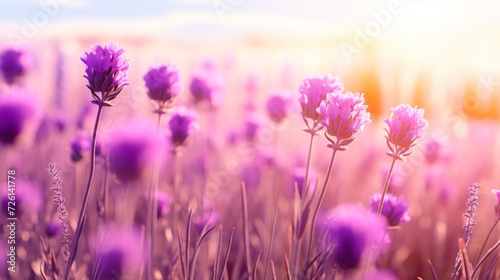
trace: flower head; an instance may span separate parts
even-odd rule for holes
[[[445,144],[444,140],[441,139],[436,137],[432,137],[425,143],[425,147],[424,151],[425,159],[427,163],[432,164],[438,162],[438,161],[446,158],[445,151]]]
[[[374,245],[384,245],[386,241],[384,240],[386,224],[384,220],[379,218],[373,214],[365,212],[362,208],[351,205],[341,206],[333,210],[326,221],[325,225],[327,232],[327,242],[334,246],[330,259],[333,264],[346,271],[359,267],[364,258]]]
[[[215,70],[213,64],[207,64],[193,74],[190,85],[190,91],[194,99],[195,103],[199,103],[204,101],[208,102],[211,106],[215,107],[219,106],[222,100],[222,92],[224,88],[224,82],[222,78]]]
[[[111,169],[116,175],[119,180],[124,181],[132,181],[141,179],[147,168],[152,166],[162,146],[160,137],[154,128],[148,124],[140,123],[127,124],[125,127],[119,129],[111,135],[108,145],[109,147],[109,160]]]
[[[0,99],[0,143],[11,145],[15,144],[22,135],[30,129],[27,129],[34,126],[32,125],[36,122],[38,115],[38,109],[35,102],[31,96],[19,95],[10,94]]]
[[[175,147],[179,146],[184,145],[188,137],[197,131],[199,128],[196,115],[194,111],[189,110],[184,107],[181,107],[174,111],[168,123],[171,134],[171,141]]]
[[[492,192],[496,197],[498,202],[497,201],[497,205],[494,208],[496,214],[500,217],[500,189],[493,189]]]
[[[107,106],[111,106],[113,105],[109,102],[115,99],[125,86],[129,85],[128,80],[128,75],[129,63],[124,54],[125,50],[118,47],[116,44],[111,43],[103,46],[99,44],[93,45],[92,44],[90,52],[86,52],[82,55],[81,60],[86,66],[86,74],[84,77],[89,81],[87,86],[90,90],[94,99],[92,102],[96,104]],[[96,94],[101,92],[101,97]]]
[[[121,228],[111,228],[99,235],[104,236],[104,240],[97,247],[99,251],[94,255],[99,257],[96,268],[96,279],[100,280],[113,279],[139,279],[141,264],[145,263],[146,254],[142,248],[140,235],[134,231],[126,231]],[[97,242],[101,242],[99,238]]]
[[[291,99],[282,92],[277,92],[270,95],[266,105],[267,112],[270,119],[276,123],[282,123],[286,119],[290,112],[291,106]]]
[[[299,89],[301,96],[299,97],[299,101],[302,108],[302,117],[307,118],[317,121],[321,120],[324,117],[315,110],[320,106],[322,100],[326,100],[327,93],[337,92],[344,93],[344,86],[339,77],[337,76],[333,77],[328,74],[321,76],[317,75],[306,78],[302,81],[302,84]]]
[[[11,85],[13,84],[26,74],[30,67],[31,69],[32,60],[30,54],[25,50],[14,48],[9,48],[0,53],[0,70],[7,84]]]
[[[397,197],[389,193],[387,193],[384,198],[384,202],[381,214],[387,219],[389,226],[397,226],[403,223],[410,221],[410,217],[407,213],[409,206],[407,202],[403,196]],[[370,211],[376,215],[378,208],[381,198],[381,194],[373,194],[370,199]]]
[[[71,149],[71,160],[75,162],[79,161],[83,158],[84,154],[89,153],[91,149],[91,140],[90,136],[83,132],[79,132],[76,136],[72,141],[70,145]]]
[[[327,137],[332,144],[332,147],[341,150],[347,149],[347,145],[355,140],[354,135],[356,132],[363,130],[365,124],[370,123],[370,113],[366,112],[368,106],[364,104],[365,99],[362,94],[349,92],[345,93],[337,92],[332,93],[327,95],[327,99],[322,101],[316,112],[325,118],[320,122],[326,127],[326,133],[337,138],[335,141]]]
[[[176,66],[169,64],[157,66],[150,68],[147,73],[143,76],[147,89],[148,89],[147,93],[150,99],[157,102],[161,110],[166,104],[168,106],[179,93],[181,90],[181,85],[179,79],[179,73]]]
[[[47,237],[51,238],[56,236],[61,232],[62,228],[62,226],[60,222],[50,222],[50,223],[46,225],[45,232],[47,236]]]
[[[411,154],[411,149],[414,145],[415,140],[423,137],[424,133],[424,129],[428,127],[428,122],[424,118],[424,110],[420,108],[414,107],[414,108],[407,104],[401,104],[396,107],[391,109],[392,113],[390,119],[385,120],[389,127],[390,128],[386,129],[388,135],[386,137],[388,146],[390,150],[388,154],[402,160],[402,158]]]

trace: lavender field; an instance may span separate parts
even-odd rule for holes
[[[471,279],[500,279],[500,41],[500,24],[495,13],[498,3],[402,1],[313,1],[317,7],[298,1],[254,1],[193,1],[137,5],[124,1],[120,9],[113,0],[97,9],[95,0],[68,1],[8,1],[12,10],[0,22],[0,217],[0,279]]]

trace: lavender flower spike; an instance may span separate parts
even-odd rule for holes
[[[331,143],[331,147],[338,150],[346,150],[348,145],[355,140],[354,135],[356,132],[363,130],[365,124],[370,123],[370,113],[365,112],[368,106],[364,104],[365,99],[362,94],[349,92],[345,93],[338,92],[334,92],[327,95],[327,101],[321,101],[321,105],[317,108],[317,112],[325,118],[320,122],[325,126],[326,130],[325,136]],[[329,138],[327,134],[335,137],[336,141]]]
[[[397,197],[391,194],[387,194],[384,199],[384,202],[381,214],[387,219],[389,226],[397,226],[403,223],[410,221],[410,218],[407,212],[409,208],[409,206],[407,202],[403,196]],[[376,214],[380,203],[381,198],[381,194],[373,194],[370,199],[370,212]]]
[[[150,99],[158,103],[158,111],[163,113],[172,102],[174,98],[178,95],[181,90],[181,85],[179,79],[179,74],[177,69],[175,65],[169,64],[165,64],[167,65],[162,65],[151,67],[148,71],[143,78],[148,89],[147,93]]]
[[[319,121],[324,118],[315,110],[320,106],[322,100],[326,100],[327,93],[338,92],[344,92],[344,85],[338,76],[333,77],[328,74],[321,76],[317,75],[305,78],[302,83],[299,89],[300,94],[299,100],[302,110],[302,116],[316,121]]]
[[[390,150],[389,155],[398,159],[403,160],[403,158],[411,154],[411,148],[416,145],[413,143],[418,139],[423,137],[424,133],[424,129],[428,127],[428,122],[424,118],[424,110],[420,109],[414,108],[407,104],[401,104],[392,109],[392,113],[390,119],[385,120],[389,127],[389,129],[385,129],[388,135],[386,137],[388,146]]]
[[[129,64],[124,55],[125,50],[118,47],[116,44],[111,43],[103,46],[99,44],[93,45],[92,44],[90,52],[86,52],[82,55],[81,60],[87,66],[85,78],[89,81],[87,86],[90,90],[94,99],[92,102],[102,106],[111,106],[113,105],[109,102],[115,99],[125,86],[129,85],[128,80],[128,74]],[[102,95],[98,97],[97,92]]]
[[[176,147],[181,146],[185,144],[188,137],[197,131],[199,128],[196,115],[193,111],[189,110],[184,107],[180,107],[173,113],[168,123],[170,129],[171,135],[170,134],[172,144]]]

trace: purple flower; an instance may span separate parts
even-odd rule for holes
[[[116,175],[119,180],[124,181],[132,181],[141,179],[146,169],[154,163],[156,158],[161,152],[161,142],[157,132],[151,125],[138,122],[129,124],[124,127],[117,130],[109,139],[109,160],[111,169]]]
[[[500,217],[500,189],[493,189],[492,192],[496,197],[497,199],[497,204],[494,208],[496,214]]]
[[[284,92],[276,92],[271,94],[266,104],[267,113],[271,120],[278,124],[283,122],[286,119],[290,112],[292,101]]]
[[[36,122],[38,115],[38,109],[35,102],[32,97],[19,93],[19,95],[10,94],[0,99],[0,143],[11,145],[15,144],[20,137]]]
[[[81,160],[83,158],[84,154],[89,153],[91,149],[91,140],[90,136],[83,132],[79,132],[73,140],[70,145],[71,149],[71,157],[72,161],[77,162]]]
[[[51,238],[57,236],[61,232],[62,228],[61,222],[51,222],[47,225],[46,226],[45,232],[47,236],[47,237]]]
[[[147,262],[146,254],[142,248],[140,235],[133,231],[127,231],[117,227],[118,228],[112,228],[98,235],[104,237],[104,240],[96,240],[101,243],[97,247],[99,251],[94,254],[100,258],[95,260],[96,266],[96,279],[100,280],[117,279],[140,279],[141,264]]]
[[[115,99],[125,86],[129,85],[128,80],[128,74],[129,64],[124,55],[125,50],[112,43],[105,45],[96,44],[91,46],[91,51],[82,55],[81,60],[86,66],[86,74],[84,77],[89,81],[87,86],[90,90],[94,99],[92,102],[99,105],[108,106],[113,106],[109,102]],[[101,93],[100,98],[96,93]]]
[[[179,73],[175,65],[169,64],[157,66],[150,68],[147,73],[143,76],[147,89],[148,89],[147,93],[149,98],[157,102],[160,106],[160,108],[167,104],[171,103],[181,90],[181,85],[179,79]]]
[[[321,120],[323,118],[316,110],[320,105],[323,100],[326,100],[327,93],[337,92],[341,93],[344,92],[344,86],[339,77],[337,76],[333,77],[329,74],[321,76],[317,75],[306,78],[302,81],[302,84],[299,89],[301,96],[298,98],[302,108],[302,117],[307,118],[317,121]]]
[[[25,50],[13,48],[9,48],[0,53],[0,70],[2,73],[7,84],[11,85],[13,84],[26,74],[26,73],[31,67],[32,61],[31,57],[27,51]]]
[[[170,129],[171,135],[171,141],[175,147],[177,147],[185,144],[188,137],[197,131],[199,128],[196,115],[194,111],[189,110],[184,107],[180,107],[172,113],[172,115],[168,123]]]
[[[332,147],[341,150],[347,149],[347,145],[355,140],[354,135],[356,132],[363,130],[365,124],[370,123],[370,113],[365,112],[368,106],[364,104],[365,99],[362,94],[349,92],[345,93],[335,92],[327,95],[327,101],[323,100],[316,111],[325,118],[321,122],[326,128],[327,134],[336,137],[336,141],[327,137],[332,144]]]
[[[246,141],[253,142],[258,136],[259,131],[263,126],[265,122],[265,120],[258,114],[252,114],[252,115],[245,119],[244,124],[243,132],[243,136]]]
[[[442,139],[435,137],[431,137],[425,144],[424,154],[425,156],[426,161],[430,164],[432,164],[441,160],[445,158],[445,143]]]
[[[171,199],[168,193],[161,191],[157,194],[157,218],[164,217],[168,214],[171,203]]]
[[[194,99],[195,103],[199,103],[203,101],[207,101],[211,106],[215,107],[219,106],[222,100],[222,92],[224,88],[224,84],[223,80],[218,73],[216,73],[212,64],[205,65],[199,70],[193,74],[190,85],[190,91]]]
[[[424,133],[424,129],[428,127],[428,122],[424,118],[424,110],[420,109],[414,108],[407,104],[401,104],[396,107],[391,109],[392,113],[390,119],[385,120],[389,127],[389,129],[384,128],[387,132],[387,144],[390,150],[388,154],[400,159],[411,154],[410,150],[414,145],[415,140],[423,137]]]
[[[397,226],[403,223],[410,221],[410,218],[408,214],[409,205],[403,196],[397,197],[389,193],[385,195],[381,214],[387,219],[389,226]],[[378,208],[381,198],[381,194],[373,194],[370,199],[370,211],[376,215]]]
[[[334,247],[330,257],[332,264],[345,271],[348,271],[359,267],[364,258],[368,256],[369,252],[373,253],[372,249],[376,246],[381,246],[385,245],[385,234],[386,224],[384,220],[379,218],[375,214],[368,213],[359,207],[351,205],[344,205],[333,210],[325,223],[327,234],[327,242]],[[378,248],[379,253],[382,248]]]

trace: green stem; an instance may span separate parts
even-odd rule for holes
[[[91,152],[90,169],[88,181],[84,197],[77,224],[77,228],[75,232],[76,233],[74,242],[67,265],[64,279],[68,280],[71,268],[73,262],[76,257],[76,253],[81,235],[83,231],[84,224],[82,223],[84,218],[92,184],[95,168],[95,163],[96,141],[98,127],[102,112],[103,105],[99,104],[93,132],[92,145]]]
[[[389,183],[391,178],[392,174],[397,158],[393,156],[393,160],[389,171],[386,178],[384,185],[384,187],[381,198],[378,208],[377,212],[377,216],[380,217],[383,207],[385,196],[388,190]]]
[[[338,150],[336,147],[332,147],[333,150],[328,169],[326,177],[323,185],[321,191],[320,195],[316,204],[315,207],[312,218],[310,226],[309,242],[306,254],[306,260],[305,265],[306,263],[306,266],[309,261],[314,239],[314,235],[315,227],[316,222],[320,207],[324,198],[326,191],[331,175],[336,154]]]

